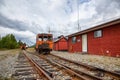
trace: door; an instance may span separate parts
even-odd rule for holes
[[[82,52],[87,52],[87,34],[83,34],[85,35],[82,35]]]

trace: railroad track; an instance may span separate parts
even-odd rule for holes
[[[12,77],[16,80],[47,80],[45,77],[41,76],[41,74],[40,73],[31,61],[27,59],[27,57],[22,53],[24,52],[20,52],[20,55],[19,53],[18,58],[16,62],[14,67],[15,71],[12,75]]]
[[[120,74],[115,72],[109,71],[95,67],[80,63],[66,59],[52,54],[46,56],[42,55],[41,57],[45,57],[46,59],[51,60],[51,59],[57,63],[58,63],[74,71],[79,74],[84,75],[82,76],[86,75],[94,79],[101,80],[120,80]]]
[[[40,73],[41,71],[44,76],[42,77],[47,77],[47,80],[120,80],[120,76],[119,76],[120,74],[113,72],[114,73],[104,70],[91,66],[90,66],[83,64],[68,60],[64,58],[57,56],[49,54],[51,55],[39,55],[35,53],[33,54],[28,54],[28,52],[25,52],[25,55],[29,58],[28,60],[32,62],[33,62],[34,65],[38,67],[39,70],[40,68]]]
[[[35,64],[36,65],[40,68],[45,76],[48,77],[49,80],[83,80],[83,77],[82,76],[67,68],[63,66],[58,63],[54,62],[55,61],[44,59],[46,58],[41,57],[31,54],[26,53],[25,55],[29,57],[30,59],[31,57],[31,59]],[[88,79],[86,76],[84,79]]]

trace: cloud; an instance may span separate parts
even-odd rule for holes
[[[88,28],[89,28],[96,25],[107,22],[108,21],[113,20],[117,18],[120,18],[120,1],[118,0],[111,0],[107,1],[103,0],[96,0],[98,1],[94,0],[89,0],[89,1],[82,3],[79,4],[79,23],[82,29],[82,30]],[[78,11],[77,9],[71,14],[70,18],[72,22],[74,22],[75,25],[78,19],[78,15],[77,17]]]
[[[11,28],[7,28],[0,26],[0,36],[4,36],[8,34],[14,34],[17,40],[22,40],[24,42],[28,43],[30,45],[36,44],[35,43],[36,35],[33,33],[29,31],[17,31]],[[29,42],[30,42],[31,43],[29,43]]]
[[[112,20],[116,18],[120,18],[120,0],[96,0],[98,1],[94,0],[0,0],[0,26],[4,27],[2,28],[7,28],[13,30],[14,30],[15,34],[18,34],[17,32],[21,32],[19,34],[21,34],[27,32],[25,37],[26,37],[32,33],[36,35],[38,33],[47,33],[49,30],[50,27],[51,33],[53,33],[54,37],[56,37],[63,34],[63,35],[67,35],[81,30],[78,30],[77,22],[78,18],[78,7],[77,7],[79,4],[79,23],[81,27],[82,30],[85,29],[89,28],[96,25]],[[28,39],[29,42],[33,40],[29,39]],[[16,35],[16,37],[19,36],[21,35]],[[1,33],[1,29],[0,31]],[[20,36],[22,37],[22,35]],[[24,35],[23,37],[24,39]]]
[[[8,19],[8,18],[0,14],[0,25],[5,27],[12,28],[18,30],[27,30],[25,28],[26,26],[27,25],[23,23],[23,22],[15,20]]]
[[[14,20],[7,18],[9,17],[3,16],[1,13],[0,15],[0,25],[6,27],[6,28],[10,28],[20,31],[24,31],[28,30],[33,31],[31,32],[38,34],[36,33],[43,30],[43,27],[40,27],[42,26],[33,22],[29,23],[26,23],[22,21]],[[34,28],[34,29],[33,30],[33,28]]]

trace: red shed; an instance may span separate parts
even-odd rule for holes
[[[54,50],[59,51],[67,51],[68,49],[68,45],[67,40],[63,35],[59,37],[54,41]]]
[[[86,30],[81,31],[70,35],[68,37],[68,46],[69,46],[68,48],[69,52],[83,52],[91,54],[99,55],[114,56],[120,57],[120,18],[100,25],[90,28]]]

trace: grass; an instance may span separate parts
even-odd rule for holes
[[[8,55],[0,55],[0,61],[5,59],[5,57],[6,59]]]
[[[4,48],[0,48],[0,51],[12,50],[17,50],[15,49],[10,49]],[[19,49],[19,48],[18,47],[18,49]]]
[[[20,49],[13,49],[11,50],[5,50],[0,52],[0,61],[3,60],[9,56],[13,56],[13,57],[18,53],[20,52]]]
[[[35,51],[35,49],[33,48],[29,48],[26,50],[31,51]]]
[[[0,76],[0,80],[15,80],[15,79],[11,77],[11,78],[4,77]]]
[[[10,50],[11,49],[1,48],[0,47],[0,51]]]

